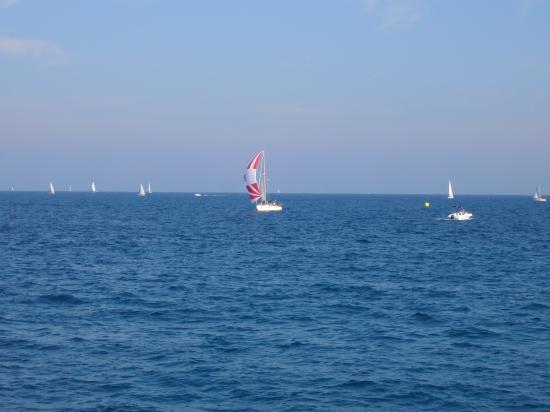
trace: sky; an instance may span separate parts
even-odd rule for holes
[[[445,193],[449,177],[457,194],[528,194],[539,184],[550,191],[550,0],[101,0],[0,0],[0,189],[46,190],[49,180],[59,189],[87,190],[94,179],[99,191],[136,191],[140,182],[151,182],[155,191],[244,192],[242,172],[254,153],[265,148],[270,187],[291,193]]]

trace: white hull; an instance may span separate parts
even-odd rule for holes
[[[458,212],[452,213],[448,215],[448,218],[452,220],[470,220],[473,216],[473,214],[463,211],[465,212]]]
[[[283,208],[281,204],[271,203],[258,203],[260,204],[256,204],[256,210],[259,212],[279,212],[283,210]]]
[[[540,202],[546,202],[547,200],[542,196],[541,187],[539,186],[538,185],[537,189],[534,194],[533,197],[534,200]]]
[[[194,196],[197,197],[202,197],[203,195],[199,193],[195,193]]]

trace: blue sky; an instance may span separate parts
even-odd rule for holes
[[[18,189],[44,190],[51,179],[60,188],[86,189],[93,179],[101,190],[135,190],[140,182],[151,181],[158,191],[243,191],[242,172],[250,157],[261,148],[267,151],[271,185],[284,192],[445,193],[448,178],[452,178],[457,193],[531,193],[537,184],[550,188],[550,1],[522,0],[453,1],[401,0],[0,0],[0,191],[15,185]]]

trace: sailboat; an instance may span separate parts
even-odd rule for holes
[[[144,197],[146,195],[145,192],[143,185],[144,184],[140,184],[138,195],[139,196]]]
[[[262,150],[253,157],[246,168],[246,172],[244,176],[246,189],[249,194],[250,201],[256,204],[256,210],[259,212],[269,212],[282,211],[283,207],[281,203],[274,201],[269,201],[267,195],[267,180],[266,175],[265,152]],[[258,169],[260,169],[260,183],[257,179]]]
[[[69,185],[69,192],[72,192],[72,185]]]
[[[96,192],[96,188],[94,180],[91,185],[91,190],[94,194]]]
[[[148,185],[148,194],[152,194],[152,190],[150,182]]]
[[[12,192],[15,191],[14,186],[12,186],[11,189]]]
[[[448,199],[454,199],[454,196],[451,182],[449,179],[448,186]]]
[[[537,188],[536,192],[534,193],[533,198],[536,201],[541,202],[545,202],[548,200],[542,196],[540,184]]]
[[[50,195],[54,195],[55,193],[54,187],[52,182],[50,182],[49,185],[49,193]]]

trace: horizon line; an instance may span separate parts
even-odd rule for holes
[[[273,193],[273,196],[280,195],[333,195],[356,196],[436,196],[447,197],[447,194],[441,193],[395,193],[347,192],[283,192],[279,193]],[[247,192],[225,191],[211,191],[207,192],[193,191],[155,191],[150,194],[189,194],[216,195],[223,194],[240,195],[247,196]],[[137,191],[105,190],[93,192],[89,190],[56,190],[56,194],[61,193],[84,193],[97,194],[106,193],[115,194],[138,193]],[[464,196],[533,196],[529,193],[464,193],[457,196],[459,197]],[[44,193],[48,194],[48,190],[9,190],[3,189],[0,193]]]

